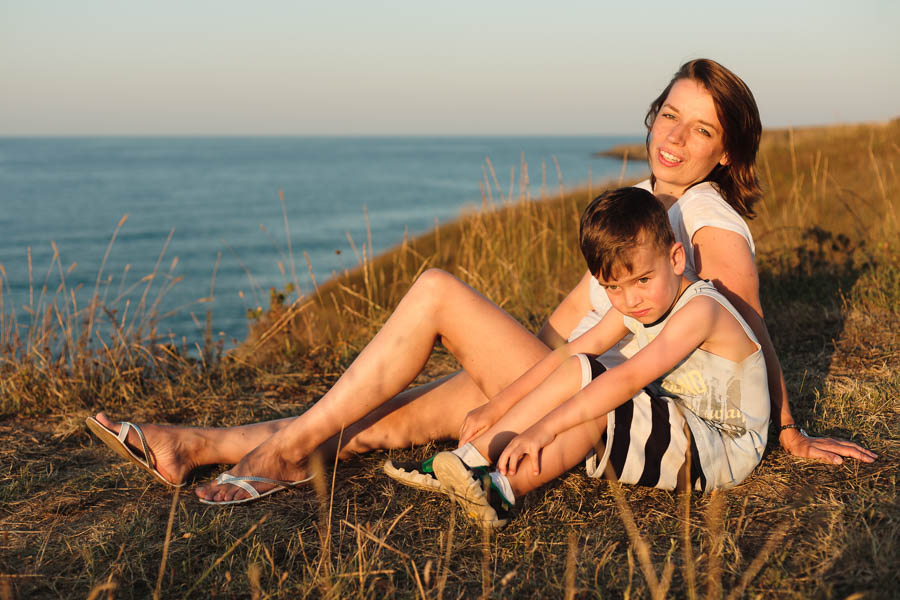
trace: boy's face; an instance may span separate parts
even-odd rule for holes
[[[609,281],[605,281],[598,276],[598,281],[605,289],[614,308],[624,315],[632,317],[644,324],[654,323],[668,311],[681,291],[685,264],[684,248],[680,243],[676,243],[666,252],[661,251],[650,244],[639,244],[629,257],[632,267],[630,273],[622,264],[614,269]]]

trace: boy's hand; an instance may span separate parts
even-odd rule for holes
[[[813,459],[837,465],[842,464],[844,457],[852,457],[864,462],[871,463],[877,458],[876,454],[852,442],[828,437],[810,437],[803,435],[796,429],[786,429],[778,436],[784,449],[794,456]]]
[[[497,463],[497,467],[502,475],[516,475],[520,462],[524,460],[525,456],[529,456],[532,467],[532,472],[534,476],[540,475],[540,450],[554,440],[556,436],[545,428],[541,423],[537,423],[511,440],[502,453]]]
[[[504,411],[491,402],[488,402],[472,410],[467,414],[460,429],[459,442],[459,447],[471,441],[486,431],[504,415]]]

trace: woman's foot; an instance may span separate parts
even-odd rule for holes
[[[298,461],[290,461],[285,458],[285,453],[281,451],[276,434],[250,452],[237,464],[225,473],[236,478],[255,477],[273,480],[270,482],[252,481],[252,486],[261,496],[277,487],[286,487],[286,485],[275,485],[275,481],[287,484],[301,482],[311,475],[306,460]],[[230,483],[220,483],[212,482],[195,489],[196,495],[205,501],[219,503],[238,501],[250,498],[251,494],[237,485]]]
[[[181,486],[190,472],[200,464],[195,459],[198,450],[203,441],[188,428],[149,424],[139,424],[148,448],[150,456],[146,457],[149,467],[155,470],[160,477],[173,486]],[[144,457],[144,447],[139,434],[135,427],[130,427],[125,441],[131,451],[139,457]],[[118,435],[122,426],[121,422],[112,421],[105,413],[101,412],[94,417],[100,425]]]

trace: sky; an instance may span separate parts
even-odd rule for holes
[[[461,0],[439,3],[418,1],[192,0],[137,2],[114,0],[0,0],[0,136],[93,135],[414,135],[640,134],[645,109],[684,61],[699,57],[714,58],[741,76],[755,93],[765,128],[883,120],[900,116],[900,3],[893,0],[757,0],[743,3],[690,1],[642,2]]]

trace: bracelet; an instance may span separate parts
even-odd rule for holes
[[[797,429],[801,435],[805,437],[809,437],[806,431],[801,427],[795,423],[791,423],[793,424],[789,424],[781,426],[780,431],[782,432],[788,429]]]

